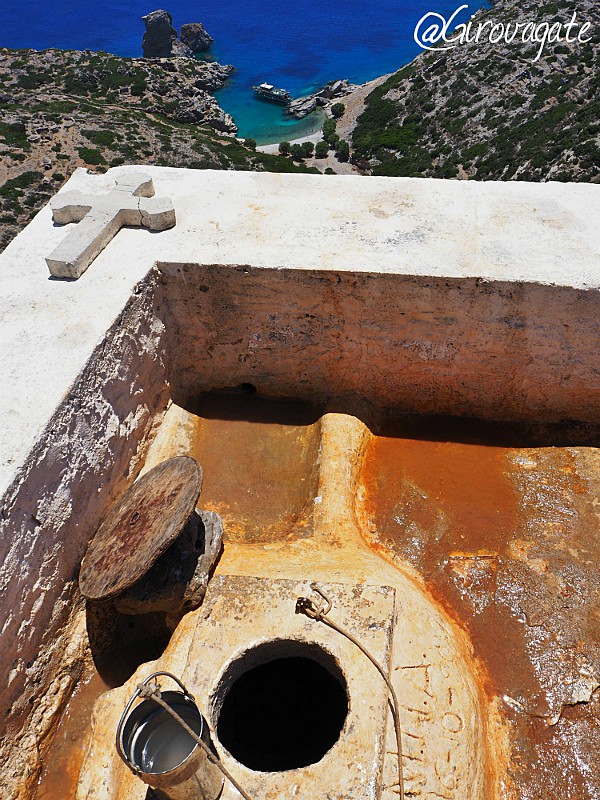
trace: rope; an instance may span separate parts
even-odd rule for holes
[[[140,691],[140,696],[151,699],[169,713],[204,751],[209,761],[214,764],[242,796],[246,800],[253,800],[251,798],[205,743],[179,715],[162,699],[160,689],[157,682],[145,685],[141,684],[137,687]]]
[[[399,711],[399,705],[396,692],[391,681],[375,658],[353,635],[328,618],[327,615],[332,607],[332,602],[316,584],[312,582],[311,587],[322,597],[326,604],[324,608],[319,608],[311,599],[303,597],[298,598],[296,605],[296,613],[303,613],[311,619],[321,622],[345,637],[355,645],[371,662],[385,682],[391,697],[392,712],[398,753],[398,774],[399,796],[400,800],[404,800],[403,755],[402,751],[401,730]]]

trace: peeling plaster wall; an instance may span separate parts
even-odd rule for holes
[[[530,283],[310,270],[279,270],[185,264],[161,264],[164,298],[157,313],[176,322],[169,328],[170,374],[174,397],[184,403],[188,397],[210,389],[251,383],[266,394],[353,405],[365,399],[377,407],[422,413],[478,416],[483,418],[558,421],[565,418],[597,423],[600,410],[600,292]]]
[[[4,644],[0,654],[0,737],[0,759],[3,765],[3,784],[23,798],[37,777],[37,751],[48,728],[75,684],[86,652],[85,629],[73,611],[80,602],[76,583],[79,565],[89,540],[111,500],[125,489],[143,462],[145,450],[169,400],[164,368],[164,326],[153,314],[154,276],[138,285],[132,299],[110,330],[48,424],[46,431],[3,498],[0,531],[0,628]]]

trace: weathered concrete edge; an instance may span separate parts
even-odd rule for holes
[[[138,287],[67,393],[2,498],[0,529],[0,591],[4,600],[0,609],[0,628],[5,646],[0,653],[0,703],[3,735],[0,747],[2,782],[13,798],[26,798],[38,775],[39,748],[71,690],[83,651],[75,657],[68,638],[73,618],[79,606],[76,581],[80,559],[108,503],[125,488],[142,465],[145,452],[169,400],[165,377],[163,324],[153,314],[156,275],[152,272]]]

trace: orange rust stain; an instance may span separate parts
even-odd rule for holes
[[[433,439],[427,439],[427,422],[422,428],[407,435],[374,437],[366,454],[362,479],[367,491],[367,513],[371,529],[381,544],[390,547],[419,569],[434,597],[460,625],[468,630],[477,654],[484,657],[490,681],[484,680],[488,692],[495,693],[526,684],[539,694],[539,687],[527,660],[516,663],[506,657],[509,652],[523,652],[525,644],[519,625],[507,618],[510,612],[494,603],[498,560],[520,529],[520,512],[517,495],[507,474],[509,448],[478,442],[479,430],[452,430],[452,422],[444,439],[438,426],[431,431]],[[458,432],[461,440],[449,438]]]
[[[42,771],[34,800],[72,800],[75,796],[79,776],[85,753],[92,710],[95,702],[101,693],[109,689],[95,672],[81,681],[73,693],[57,727],[55,734],[49,747],[42,760]]]
[[[199,502],[200,507],[218,512],[223,519],[226,540],[243,543],[269,543],[296,539],[311,535],[311,518],[318,482],[319,425],[307,409],[287,403],[250,398],[207,398],[199,407],[191,454],[203,465],[204,483]]]
[[[488,695],[516,700],[514,704],[500,703],[505,717],[511,721],[512,753],[509,771],[523,800],[543,797],[549,780],[558,782],[569,771],[568,797],[591,800],[600,784],[600,776],[591,777],[600,741],[599,714],[586,707],[569,709],[569,681],[578,677],[580,655],[593,662],[597,649],[590,620],[597,608],[597,519],[589,481],[579,475],[575,448],[550,446],[526,429],[466,421],[412,418],[370,440],[361,477],[365,490],[364,515],[369,543],[381,556],[407,561],[419,572],[432,595],[470,639],[480,671],[481,686]],[[565,701],[567,710],[558,724],[550,727],[547,721]]]

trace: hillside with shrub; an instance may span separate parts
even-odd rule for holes
[[[451,49],[426,52],[390,77],[367,97],[365,108],[352,132],[352,160],[363,173],[388,176],[409,176],[487,180],[570,181],[595,181],[600,179],[600,6],[590,0],[581,0],[575,7],[570,0],[555,0],[547,3],[530,0],[498,0],[491,10],[479,12],[474,21],[557,23],[570,21],[576,8],[578,24],[588,20],[587,43],[548,42],[539,60],[535,61],[539,45],[520,42],[491,44],[487,37]]]
[[[231,73],[232,68],[187,58],[153,59],[131,59],[87,51],[44,51],[0,49],[0,251],[61,186],[78,166],[98,172],[126,163],[195,168],[282,171],[308,171],[305,166],[280,157],[256,152],[254,141],[242,142],[231,135],[236,129],[233,120],[221,110],[211,92],[222,86]]]

